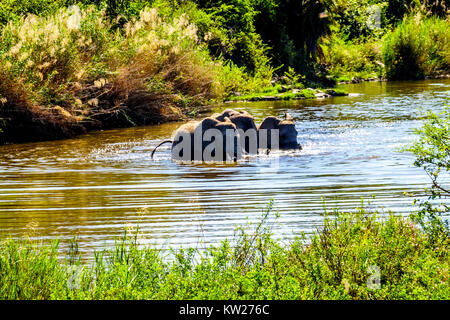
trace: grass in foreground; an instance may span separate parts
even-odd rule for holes
[[[172,251],[170,258],[161,251],[150,247],[138,246],[138,234],[125,234],[114,248],[95,254],[95,262],[89,265],[82,263],[76,252],[76,242],[63,264],[58,259],[58,242],[43,248],[29,241],[24,242],[9,240],[0,245],[0,299],[446,299],[450,298],[449,278],[450,262],[448,230],[438,223],[432,228],[421,228],[410,219],[391,215],[382,219],[377,215],[360,210],[354,213],[334,213],[326,217],[323,228],[307,240],[303,236],[287,246],[273,240],[267,218],[269,209],[264,215],[261,223],[252,231],[240,229],[235,238],[203,252],[192,249]]]

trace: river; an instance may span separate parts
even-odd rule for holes
[[[273,227],[274,237],[289,240],[303,232],[310,233],[321,224],[325,205],[329,209],[336,207],[351,210],[360,205],[363,197],[366,208],[406,215],[412,210],[412,197],[403,194],[421,195],[430,181],[422,169],[412,167],[414,158],[411,154],[398,152],[399,148],[417,139],[412,130],[420,126],[422,117],[419,108],[440,112],[450,96],[450,79],[407,82],[370,82],[340,86],[350,92],[350,96],[311,100],[240,103],[226,104],[215,109],[231,108],[248,110],[259,123],[267,115],[281,116],[288,111],[294,118],[303,150],[298,153],[256,157],[243,160],[233,165],[180,164],[171,161],[168,147],[159,149],[153,161],[150,157],[153,147],[162,140],[167,139],[180,123],[93,132],[69,140],[5,145],[0,147],[0,240],[10,236],[14,238],[28,236],[43,239],[59,238],[64,246],[76,235],[80,242],[80,250],[85,253],[111,245],[123,232],[125,226],[139,226],[142,242],[165,248],[210,246],[232,236],[236,228],[258,220],[271,199],[279,216]]]

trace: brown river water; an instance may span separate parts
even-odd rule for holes
[[[76,235],[80,242],[81,251],[87,253],[113,244],[127,225],[139,226],[142,236],[141,241],[163,248],[210,246],[232,236],[237,227],[259,220],[265,207],[273,198],[275,211],[280,214],[272,229],[276,238],[290,240],[303,232],[310,233],[323,222],[324,207],[351,210],[360,205],[363,197],[367,208],[407,215],[412,209],[413,198],[403,193],[419,195],[430,182],[423,170],[412,166],[414,158],[411,154],[398,152],[399,148],[416,139],[413,130],[421,125],[421,114],[419,108],[440,112],[450,97],[450,79],[408,82],[371,82],[340,86],[350,92],[350,96],[313,100],[270,102],[236,103],[218,107],[217,111],[224,108],[244,109],[253,114],[258,122],[268,115],[282,116],[287,111],[295,118],[299,140],[304,149],[297,153],[254,157],[240,161],[236,164],[183,164],[172,162],[168,146],[158,150],[153,161],[150,157],[153,146],[168,138],[181,123],[94,132],[68,140],[8,145],[0,146],[0,240],[10,236],[14,238],[28,236],[44,239],[60,239],[63,247]]]

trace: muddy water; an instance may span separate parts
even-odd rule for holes
[[[295,119],[298,132],[298,140],[304,147],[300,153],[250,158],[233,165],[178,164],[171,161],[168,148],[159,149],[153,162],[150,158],[151,149],[160,141],[168,138],[180,123],[90,133],[73,139],[58,141],[0,146],[0,238],[29,236],[47,239],[60,238],[64,244],[75,235],[80,239],[82,252],[109,245],[122,233],[124,226],[139,224],[144,241],[162,247],[208,246],[232,235],[236,227],[251,221],[257,221],[268,202],[273,198],[275,210],[281,215],[273,229],[277,238],[293,239],[300,231],[310,232],[321,223],[324,201],[328,208],[352,209],[361,204],[361,198],[365,198],[367,207],[407,214],[411,209],[412,198],[404,196],[404,192],[420,194],[429,181],[422,169],[412,167],[413,156],[397,152],[399,148],[415,139],[412,130],[421,124],[419,108],[440,111],[450,96],[450,80],[413,82],[377,82],[343,86],[352,95],[327,99],[279,102],[236,103],[225,106],[250,111],[258,121],[269,115],[281,116],[288,111]]]

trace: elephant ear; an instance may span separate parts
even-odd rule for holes
[[[237,128],[246,131],[249,129],[253,129],[256,130],[256,126],[254,120],[252,116],[248,114],[244,114],[240,113],[235,115],[230,118],[231,122],[234,123]]]
[[[288,121],[293,121],[294,120],[292,116],[288,113],[286,113],[285,116],[285,120]]]
[[[227,109],[222,112],[222,116],[226,117],[230,117],[233,116],[233,115],[238,113],[238,112],[232,109]]]
[[[228,118],[230,118],[233,123],[234,118],[235,119],[247,119],[245,118],[252,119],[253,121],[254,117],[252,115],[245,111],[241,111],[240,113],[235,114]]]
[[[219,113],[215,113],[211,115],[210,118],[214,118],[213,119],[221,121],[222,115]]]
[[[225,116],[224,121],[220,122],[216,125],[216,128],[235,129],[236,129],[236,127],[234,123],[229,119],[231,118],[226,117]]]

